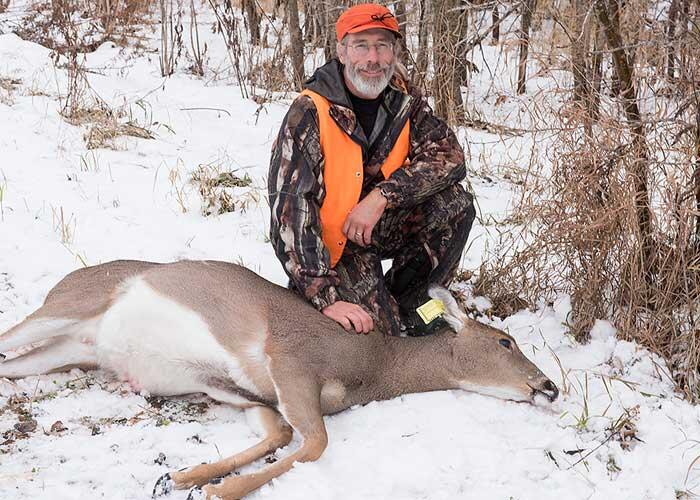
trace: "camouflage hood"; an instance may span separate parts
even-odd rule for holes
[[[333,59],[322,66],[318,68],[310,78],[304,83],[304,87],[321,95],[327,99],[333,104],[339,105],[348,108],[352,107],[343,78],[343,66],[338,59]]]

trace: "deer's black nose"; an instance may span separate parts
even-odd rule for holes
[[[543,390],[547,392],[547,396],[549,397],[550,401],[554,401],[558,396],[559,392],[557,387],[556,386],[552,381],[548,380],[543,384]]]

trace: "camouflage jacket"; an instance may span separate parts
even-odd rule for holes
[[[356,118],[343,80],[341,64],[335,59],[323,66],[305,83],[305,87],[326,97],[331,103],[330,114],[337,124],[362,148],[364,165],[363,197],[376,186],[388,200],[386,209],[409,208],[421,203],[433,194],[461,181],[466,175],[463,151],[455,136],[446,123],[434,115],[426,100],[417,89],[409,87],[396,75],[385,92],[371,136],[367,138]],[[330,265],[330,256],[321,238],[320,210],[325,194],[323,179],[324,158],[321,150],[317,110],[308,96],[300,96],[292,104],[283,122],[273,148],[268,180],[268,187],[271,212],[270,237],[274,249],[293,285],[319,310],[338,300],[336,287],[339,283],[338,275]],[[380,170],[405,124],[410,119],[410,165],[399,169],[385,180]]]

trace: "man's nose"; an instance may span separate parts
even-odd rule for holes
[[[379,54],[378,50],[376,46],[370,45],[369,47],[369,51],[366,57],[367,57],[367,61],[370,62],[375,63],[379,61]]]

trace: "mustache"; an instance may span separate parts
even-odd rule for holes
[[[356,70],[369,71],[374,71],[381,70],[385,72],[391,68],[391,64],[383,64],[377,63],[375,64],[369,63],[365,65],[360,65],[356,66]]]

